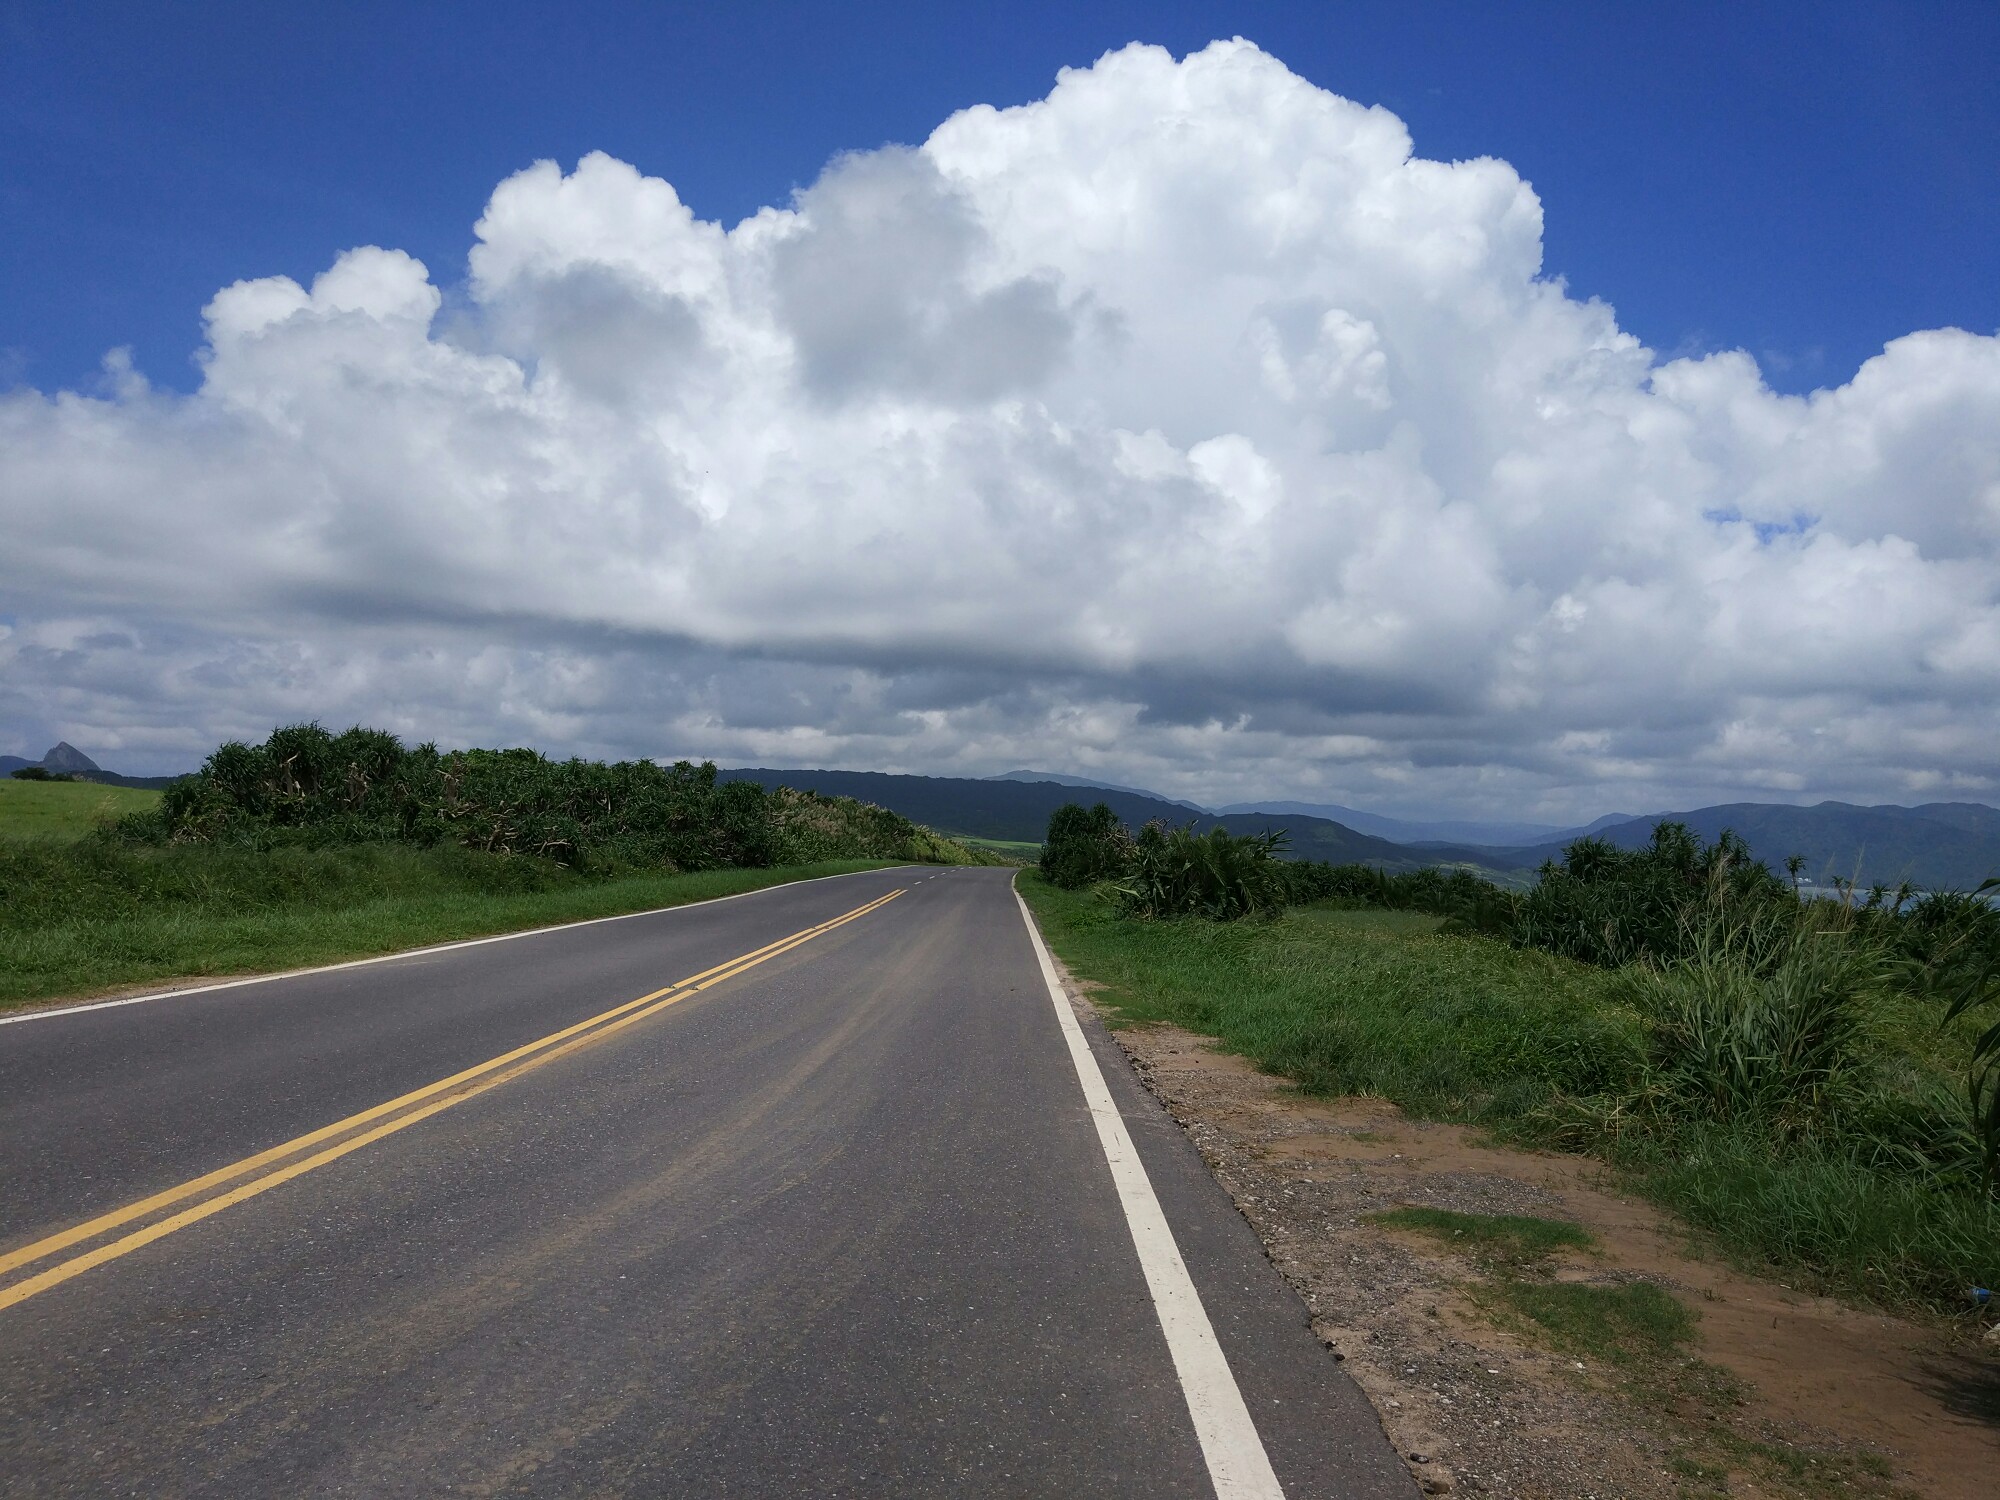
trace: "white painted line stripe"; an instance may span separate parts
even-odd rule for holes
[[[885,874],[904,867],[889,866],[879,870],[846,872],[799,881],[790,881],[733,894],[669,906],[446,943],[337,963],[272,973],[109,1000],[57,1006],[0,1016],[0,1026],[36,1021],[184,997],[367,966],[608,923],[689,910],[804,885],[868,874]]]
[[[1014,891],[1119,1196],[1218,1500],[1283,1500],[1283,1492],[1106,1081],[1065,994],[1051,958],[1026,902]]]

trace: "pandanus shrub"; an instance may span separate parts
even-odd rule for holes
[[[1683,824],[1669,821],[1656,825],[1646,848],[1626,851],[1598,838],[1582,838],[1566,847],[1562,861],[1545,863],[1535,886],[1514,906],[1509,936],[1518,946],[1533,947],[1609,968],[1640,961],[1670,962],[1686,955],[1691,930],[1684,919],[1691,908],[1708,902],[1743,913],[1797,903],[1792,887],[1755,859],[1739,836],[1725,830],[1714,844],[1706,844]]]
[[[1137,838],[1123,878],[1115,886],[1116,899],[1125,914],[1146,917],[1198,916],[1222,920],[1275,911],[1286,904],[1289,892],[1280,855],[1286,840],[1278,831],[1235,836],[1219,826],[1198,834],[1188,827],[1164,828],[1155,823],[1147,825]]]

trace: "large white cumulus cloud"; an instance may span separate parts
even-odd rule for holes
[[[499,185],[478,225],[465,294],[447,307],[423,265],[394,249],[349,250],[307,289],[283,278],[237,282],[211,301],[200,390],[163,396],[114,360],[102,392],[0,399],[0,657],[9,714],[165,755],[295,714],[360,715],[448,738],[522,737],[589,750],[990,771],[1021,760],[1095,765],[1218,796],[1287,790],[1577,810],[1713,790],[1990,796],[2000,775],[2000,338],[1944,329],[1897,339],[1840,389],[1780,397],[1740,353],[1664,363],[1542,271],[1540,200],[1505,162],[1423,160],[1396,116],[1327,94],[1241,41],[1186,58],[1136,46],[1064,75],[1044,102],[954,115],[921,147],[843,156],[793,202],[726,229],[693,216],[668,183],[604,156],[531,167]]]

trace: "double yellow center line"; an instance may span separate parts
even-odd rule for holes
[[[841,915],[591,1017],[481,1063],[216,1170],[1,1255],[0,1277],[143,1220],[143,1226],[0,1288],[0,1311],[384,1138],[627,1027],[876,910],[903,893],[900,888]],[[183,1203],[190,1205],[161,1217],[152,1217]]]

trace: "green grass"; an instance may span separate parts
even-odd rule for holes
[[[0,839],[41,838],[75,839],[123,816],[153,808],[162,795],[156,790],[107,786],[84,782],[40,782],[0,778]]]
[[[1670,1462],[1685,1497],[1725,1497],[1735,1492],[1728,1483],[1731,1473],[1747,1473],[1770,1492],[1812,1498],[1835,1492],[1902,1497],[1908,1493],[1885,1483],[1893,1471],[1877,1453],[1846,1447],[1813,1449],[1749,1436],[1735,1419],[1750,1396],[1745,1384],[1731,1372],[1696,1355],[1698,1315],[1667,1290],[1647,1282],[1581,1284],[1507,1275],[1472,1286],[1469,1300],[1496,1322],[1586,1366],[1580,1377],[1611,1375],[1610,1384],[1658,1425],[1677,1450]]]
[[[1652,1365],[1694,1341],[1696,1316],[1669,1292],[1647,1281],[1607,1285],[1511,1279],[1487,1283],[1477,1294],[1480,1300],[1532,1326],[1542,1341],[1567,1354],[1628,1369]]]
[[[1783,1271],[1804,1271],[1808,1282],[1887,1304],[1919,1302],[1941,1309],[1960,1310],[1966,1286],[1991,1284],[2000,1267],[2000,1210],[1974,1193],[1943,1193],[1909,1177],[1876,1171],[1825,1144],[1805,1140],[1780,1148],[1757,1134],[1713,1127],[1683,1129],[1665,1137],[1629,1136],[1607,1151],[1655,1201],[1716,1234],[1725,1249],[1751,1256]]]
[[[1614,1373],[1616,1387],[1641,1406],[1678,1415],[1704,1448],[1718,1444],[1742,1454],[1748,1447],[1715,1420],[1747,1399],[1743,1383],[1726,1370],[1694,1354],[1698,1316],[1670,1292],[1649,1282],[1579,1283],[1505,1276],[1472,1287],[1470,1299],[1493,1319],[1572,1359]]]
[[[1092,892],[1062,892],[1027,870],[1016,879],[1054,949],[1080,977],[1096,982],[1116,1024],[1163,1020],[1201,1033],[1314,1094],[1381,1096],[1419,1117],[1477,1124],[1508,1140],[1597,1154],[1618,1167],[1635,1190],[1678,1213],[1739,1264],[1805,1285],[1891,1305],[1958,1309],[1967,1285],[1993,1286],[2000,1277],[2000,1206],[1974,1190],[1951,1190],[1868,1158],[1854,1139],[1831,1133],[1776,1136],[1764,1130],[1694,1124],[1661,1112],[1633,987],[1615,972],[1476,936],[1439,932],[1436,920],[1411,913],[1295,908],[1270,921],[1124,920]],[[1878,1105],[1900,1090],[1954,1085],[1934,1023],[1912,1001],[1888,1000],[1868,1019],[1870,1099]]]
[[[824,875],[889,866],[890,861],[853,860],[792,867],[637,875],[594,882],[535,860],[377,845],[321,850],[238,851],[199,847],[131,850],[74,845],[90,859],[59,858],[64,846],[46,842],[0,848],[0,1009],[168,979],[266,972],[377,955],[441,942],[678,905]],[[26,905],[10,899],[10,885],[38,898]]]
[[[1370,1222],[1423,1235],[1486,1260],[1515,1265],[1537,1264],[1558,1250],[1590,1250],[1596,1243],[1594,1235],[1577,1223],[1523,1215],[1481,1215],[1417,1206],[1407,1206],[1367,1216]]]
[[[1586,1095],[1628,1086],[1642,1063],[1638,1020],[1618,1004],[1609,975],[1565,960],[1512,950],[1493,940],[1440,935],[1437,919],[1417,913],[1295,908],[1268,922],[1125,921],[1089,892],[1062,892],[1029,870],[1016,879],[1056,950],[1082,975],[1109,986],[1103,997],[1131,1021],[1164,1020],[1218,1037],[1231,1049],[1317,1093],[1377,1095],[1439,1118],[1487,1121],[1520,1117],[1555,1092]]]
[[[1444,919],[1427,913],[1412,911],[1374,909],[1341,909],[1330,906],[1313,910],[1312,917],[1327,931],[1381,934],[1391,936],[1423,936],[1437,933],[1444,924]]]
[[[947,833],[943,835],[969,848],[991,852],[1011,862],[1031,865],[1040,857],[1042,846],[1039,842],[987,838],[956,833]]]

